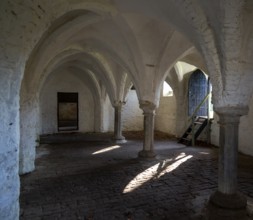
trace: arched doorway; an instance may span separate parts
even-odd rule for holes
[[[204,99],[209,92],[209,81],[207,77],[201,70],[197,69],[198,70],[194,71],[190,77],[189,81],[188,94],[188,115],[191,117],[195,110]],[[205,101],[200,107],[198,111],[196,112],[196,116],[208,116],[208,101]]]

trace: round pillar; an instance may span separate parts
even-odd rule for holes
[[[218,189],[210,198],[209,207],[209,211],[208,215],[209,219],[221,219],[225,220],[238,219],[246,219],[246,208],[247,204],[246,197],[241,194],[237,191],[237,170],[238,148],[238,137],[239,133],[238,131],[240,119],[241,116],[247,113],[247,108],[242,108],[227,107],[218,110],[220,129],[220,142],[219,161],[218,184]]]
[[[122,108],[123,104],[125,104],[124,102],[118,101],[120,102],[115,102],[114,109],[115,113],[114,120],[114,135],[113,140],[117,143],[124,143],[126,142],[125,138],[122,134],[122,119],[121,121]]]
[[[156,155],[154,151],[154,122],[156,105],[152,103],[148,102],[145,102],[140,104],[140,108],[143,110],[144,120],[144,137],[143,150],[139,152],[138,156],[144,158],[154,158]]]

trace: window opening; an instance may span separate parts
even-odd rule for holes
[[[165,81],[164,80],[163,87],[163,97],[173,96],[173,91],[169,84]]]

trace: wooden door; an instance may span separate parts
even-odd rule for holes
[[[209,89],[208,80],[204,73],[200,70],[199,69],[195,71],[194,71],[190,77],[189,83],[188,96],[188,115],[191,116],[197,107],[202,101],[208,93]],[[208,101],[206,101],[200,108],[196,115],[197,116],[208,116]]]

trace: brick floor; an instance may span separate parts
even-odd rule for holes
[[[131,140],[126,143],[117,146],[107,141],[66,144],[42,145],[37,149],[36,170],[30,174],[21,176],[20,215],[20,220],[51,220],[70,220],[74,219],[91,220],[110,220],[117,219],[139,220],[152,219],[156,220],[169,219],[202,219],[209,196],[217,187],[217,168],[218,150],[213,147],[187,147],[170,140],[155,141],[155,148],[158,155],[156,159],[150,160],[137,159],[137,154],[142,148],[142,142],[137,140]],[[239,155],[239,189],[250,198],[253,198],[253,158],[245,155]]]

